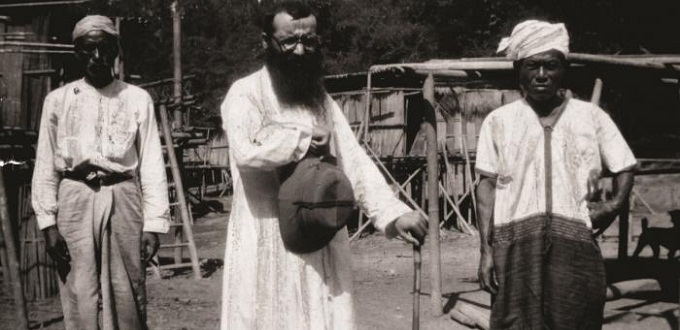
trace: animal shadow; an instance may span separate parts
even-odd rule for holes
[[[649,227],[649,222],[647,218],[641,219],[642,232],[639,238],[637,246],[633,254],[633,257],[638,257],[641,251],[648,245],[652,248],[654,259],[659,259],[660,253],[660,247],[665,247],[668,251],[668,259],[674,259],[676,251],[680,249],[680,210],[673,210],[668,212],[670,216],[673,227],[671,228],[661,228]]]

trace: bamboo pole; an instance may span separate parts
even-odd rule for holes
[[[183,184],[179,168],[178,159],[175,153],[173,140],[171,134],[171,130],[167,112],[166,104],[160,104],[160,111],[161,124],[167,152],[171,167],[171,171],[175,186],[176,200],[178,202],[184,235],[189,244],[188,245],[195,280],[201,278],[200,268],[198,262],[198,257],[190,222],[191,222],[184,192]]]
[[[409,68],[418,72],[439,75],[439,72],[443,72],[445,77],[447,75],[457,75],[459,70],[465,71],[474,70],[514,70],[512,61],[502,58],[476,58],[471,59],[445,59],[420,63],[403,63],[374,65],[368,71],[374,73],[393,70],[404,70],[404,68]],[[576,53],[571,53],[566,57],[571,63],[615,65],[647,69],[667,69],[676,70],[680,69],[680,56],[676,55],[669,55],[638,57]]]
[[[123,50],[119,48],[119,55],[116,57],[114,66],[117,70],[117,74],[119,79],[122,81],[126,80],[125,79],[124,67],[123,56]],[[115,17],[115,28],[119,35],[121,35],[120,31],[121,27],[122,17]]]
[[[74,54],[73,51],[52,50],[40,49],[31,50],[23,49],[0,49],[0,53],[15,53],[36,54]]]
[[[439,316],[443,314],[442,296],[441,287],[441,266],[440,251],[439,206],[438,189],[439,175],[437,138],[436,129],[436,115],[434,112],[435,99],[434,94],[434,78],[431,73],[426,79],[423,86],[424,106],[424,119],[421,125],[421,129],[425,132],[427,141],[427,175],[429,228],[431,263],[431,300],[432,312],[434,316]]]
[[[351,237],[349,241],[351,242],[355,240],[360,237],[361,233],[372,223],[369,221],[367,221],[361,225],[360,226],[356,233]],[[360,214],[360,217],[362,217],[362,214]]]
[[[350,242],[351,242],[360,237],[361,233],[371,224],[371,222],[369,218],[365,223],[362,223],[363,212],[360,212],[359,219],[359,227],[356,233],[350,238]],[[398,186],[402,188],[403,189],[421,170],[421,168],[418,168],[417,170],[413,172],[407,180],[403,183]],[[395,194],[399,194],[398,190]]]
[[[48,43],[38,42],[16,41],[0,41],[0,46],[7,46],[30,47],[39,47],[54,48],[58,48],[71,50],[75,47],[71,44],[64,44]]]
[[[440,187],[446,200],[450,203],[446,203],[443,205],[451,205],[452,209],[451,213],[448,212],[444,211],[445,219],[449,219],[448,218],[452,212],[457,215],[456,223],[457,223],[461,232],[467,232],[472,233],[472,231],[470,230],[465,218],[463,218],[460,212],[459,205],[453,202],[448,194],[448,189],[440,183]],[[445,161],[445,166],[447,173],[451,172],[450,164],[448,159],[449,155],[445,140],[442,144],[442,148],[443,154]],[[445,220],[440,224],[440,228],[444,226]]]
[[[653,214],[658,214],[658,212],[653,209],[647,202],[647,201],[638,193],[634,186],[632,189],[632,192],[633,196],[637,197],[649,212]]]
[[[79,4],[89,2],[92,0],[64,0],[62,1],[52,1],[30,2],[24,2],[4,4],[0,4],[0,9],[7,8],[19,8],[26,7],[45,6],[68,5],[75,4]]]
[[[462,145],[466,163],[465,166],[466,171],[466,175],[470,191],[474,192],[474,188],[475,184],[473,183],[477,180],[472,180],[472,175],[471,163],[469,153],[467,146],[466,138],[462,138]],[[471,192],[472,204],[472,208],[475,218],[477,215],[477,208],[476,210],[477,203],[475,194]],[[470,223],[471,225],[471,219],[469,219]]]
[[[466,221],[465,217],[461,214],[459,209],[453,201],[448,195],[444,194],[443,194],[447,203],[452,207],[452,213],[455,213],[460,220],[458,222],[461,228],[461,231],[472,235],[474,233],[473,232],[469,225]],[[442,192],[446,191],[445,190],[444,186],[443,186],[440,181],[439,186],[439,187]]]
[[[363,121],[364,127],[363,138],[366,143],[370,142],[369,128],[370,124],[370,113],[372,101],[371,99],[372,77],[371,71],[367,73],[367,84],[365,101],[366,103],[365,109],[366,109],[364,116],[364,123]]]
[[[427,214],[420,206],[405,190],[405,189],[400,186],[398,182],[391,174],[380,160],[373,150],[366,144],[364,144],[364,148],[373,156],[376,161],[376,163],[386,174],[391,181],[396,184],[398,189],[411,205],[413,207],[418,211],[420,215],[426,218],[429,216]]]
[[[9,266],[9,278],[12,284],[12,290],[14,297],[16,311],[17,325],[19,329],[29,329],[28,317],[26,307],[26,303],[21,281],[20,267],[17,258],[17,254],[11,221],[10,220],[3,174],[2,167],[0,167],[0,217],[1,229],[3,236],[5,245],[5,249]]]
[[[594,84],[593,91],[591,97],[591,103],[592,103],[599,106],[600,101],[602,92],[603,82],[600,78],[596,78]]]
[[[182,96],[182,78],[181,55],[181,21],[179,4],[179,0],[173,0],[170,6],[173,22],[173,84],[173,91],[174,103],[181,104]],[[182,126],[182,111],[181,107],[176,107],[174,110],[173,119],[174,127],[178,129]]]
[[[677,70],[677,64],[680,64],[680,56],[654,56],[634,58],[609,55],[588,54],[580,53],[569,53],[567,59],[572,63],[584,63],[595,64],[616,65],[647,69],[673,69]]]
[[[417,71],[427,71],[431,75],[440,71],[455,72],[455,70],[513,70],[513,66],[512,61],[488,61],[484,60],[478,61],[444,60],[436,62],[416,63],[407,63],[391,64],[375,65],[370,68],[370,72],[374,72],[388,71],[397,68],[397,69],[410,68]]]

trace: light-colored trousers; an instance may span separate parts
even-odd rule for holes
[[[143,223],[141,192],[136,180],[132,179],[109,186],[91,187],[82,182],[64,178],[60,183],[58,195],[59,206],[57,218],[58,230],[66,241],[71,257],[71,270],[68,274],[64,283],[60,283],[60,294],[64,317],[66,330],[127,330],[146,329],[145,269],[143,268],[141,256],[141,242]]]

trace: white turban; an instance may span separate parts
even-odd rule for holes
[[[116,37],[120,36],[117,31],[113,22],[107,17],[99,15],[89,15],[84,17],[84,18],[77,22],[72,33],[72,40],[74,41],[78,38],[83,36],[93,31],[102,31]]]
[[[567,56],[569,52],[569,36],[565,26],[563,23],[552,24],[547,22],[532,20],[527,20],[515,26],[510,37],[502,39],[497,50],[498,53],[505,51],[507,58],[516,61],[550,50],[556,50]]]

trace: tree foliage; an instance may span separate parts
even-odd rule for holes
[[[372,64],[380,63],[422,61],[434,58],[452,58],[482,56],[493,56],[500,38],[510,34],[513,26],[525,19],[534,18],[565,22],[570,32],[572,50],[581,52],[604,53],[680,53],[680,40],[674,34],[680,31],[680,4],[675,0],[648,0],[643,6],[638,2],[623,0],[406,0],[311,0],[307,2],[316,10],[325,47],[327,73],[364,71]],[[201,80],[202,106],[208,115],[217,114],[219,104],[232,82],[254,70],[262,63],[261,31],[258,25],[263,6],[255,0],[180,0],[182,15],[182,61],[185,74],[196,74]],[[84,6],[85,11],[126,17],[122,29],[127,73],[142,76],[145,81],[170,77],[172,73],[172,20],[169,8],[171,0],[96,0]]]

